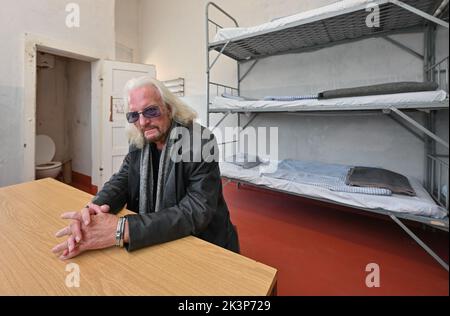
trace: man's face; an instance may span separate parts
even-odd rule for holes
[[[129,95],[130,96],[129,107],[130,113],[135,111],[140,112],[150,106],[154,106],[159,108],[161,115],[153,118],[147,118],[142,114],[139,115],[139,119],[133,124],[140,130],[147,141],[154,142],[165,142],[171,123],[171,114],[169,108],[165,106],[157,89],[151,86],[145,86],[143,87],[137,88],[131,91]]]

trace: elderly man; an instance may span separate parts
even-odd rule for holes
[[[210,139],[201,139],[200,148],[195,148],[192,138],[196,128],[204,132],[209,131],[193,122],[196,114],[157,80],[146,77],[129,80],[125,88],[128,126],[127,125],[130,150],[119,169],[85,208],[78,212],[68,212],[61,216],[66,219],[72,219],[71,224],[57,232],[56,237],[69,236],[67,240],[52,249],[62,260],[71,258],[87,250],[107,248],[113,246],[125,247],[129,251],[192,235],[239,253],[239,244],[236,231],[230,220],[229,212],[223,196],[218,161],[198,154],[199,149],[203,152],[207,145],[213,142],[213,150],[206,150],[214,158],[218,156],[216,143],[212,133]],[[126,205],[129,210],[137,213],[119,218],[115,215]],[[173,132],[180,127],[189,132],[189,136],[183,135],[182,146],[177,143],[181,136]],[[189,159],[173,159],[180,152]],[[202,159],[193,160],[194,155]]]

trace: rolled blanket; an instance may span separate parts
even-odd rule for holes
[[[387,94],[404,93],[410,92],[429,91],[433,91],[438,88],[438,84],[434,82],[396,82],[392,83],[389,83],[358,87],[332,90],[325,91],[318,94],[318,99],[324,99],[339,98],[360,96],[379,95]]]
[[[303,100],[314,99],[318,99],[318,96],[316,95],[305,95],[301,96],[268,96],[264,97],[264,101],[292,101]]]

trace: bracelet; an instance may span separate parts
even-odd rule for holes
[[[115,239],[116,242],[115,243],[116,246],[121,247],[121,242],[122,236],[121,230],[124,220],[124,218],[122,217],[120,218],[119,218],[116,230]],[[122,243],[123,245],[123,242]]]
[[[126,216],[121,218],[123,219],[121,223],[120,236],[120,243],[119,243],[121,248],[125,247],[124,246],[124,238],[125,224],[127,220]]]
[[[124,244],[124,238],[125,224],[127,220],[126,217],[120,217],[117,225],[115,237],[116,242],[115,245],[122,248]]]

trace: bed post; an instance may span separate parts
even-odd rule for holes
[[[206,109],[207,113],[206,122],[206,127],[209,128],[209,117],[210,115],[209,110],[210,94],[209,88],[210,84],[210,75],[209,62],[210,64],[209,57],[209,7],[210,3],[206,3],[205,14],[205,19],[206,41],[205,43],[206,47],[206,98]]]

